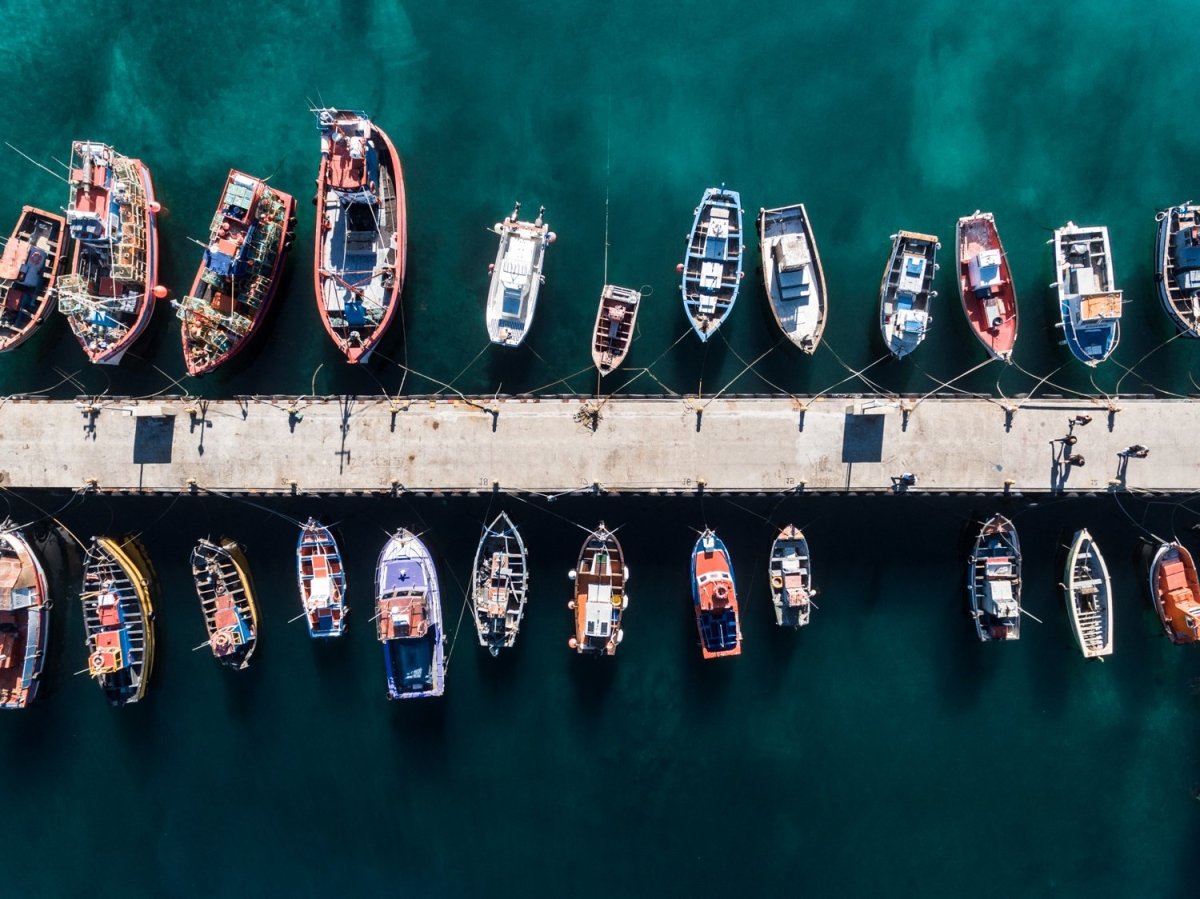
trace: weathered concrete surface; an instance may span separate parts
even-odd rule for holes
[[[564,492],[596,484],[608,492],[695,491],[777,492],[801,486],[810,491],[887,491],[903,471],[917,474],[916,491],[983,492],[1031,492],[1108,490],[1113,480],[1131,489],[1176,492],[1200,491],[1196,435],[1200,433],[1200,400],[1119,399],[1111,412],[1097,401],[1028,401],[1010,416],[998,401],[969,398],[929,398],[907,411],[898,404],[867,398],[721,398],[707,402],[691,398],[626,398],[606,402],[594,431],[580,415],[587,399],[486,398],[437,400],[333,397],[324,399],[252,398],[219,401],[102,399],[91,412],[87,401],[6,400],[0,407],[0,485],[11,488],[80,488],[92,480],[100,490],[176,492],[194,485],[222,491],[483,491]],[[1059,465],[1068,420],[1078,413],[1092,415],[1092,423],[1074,430],[1084,467]],[[1149,458],[1122,461],[1117,453],[1135,442],[1151,448]]]

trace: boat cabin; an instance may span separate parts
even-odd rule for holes
[[[130,643],[128,631],[124,626],[118,629],[102,631],[94,635],[92,642],[92,650],[89,657],[89,671],[92,676],[114,673],[130,666]]]
[[[812,259],[807,240],[803,234],[785,234],[772,246],[772,254],[775,264],[775,278],[780,300],[803,303],[808,301],[812,290],[812,281],[810,272]]]
[[[970,286],[975,296],[983,305],[985,319],[994,328],[1003,321],[1004,314],[1000,304],[1000,297],[1003,287],[1001,260],[1001,252],[997,249],[985,249],[968,262],[968,278]]]
[[[1186,223],[1181,215],[1180,229],[1174,237],[1176,278],[1179,289],[1188,293],[1200,292],[1200,226],[1195,221],[1194,217],[1189,215]]]
[[[394,596],[380,601],[378,615],[378,635],[380,640],[385,641],[423,637],[429,630],[429,620],[424,591]]]
[[[1186,635],[1189,641],[1200,641],[1200,606],[1183,562],[1177,558],[1163,563],[1159,570],[1159,588],[1164,614],[1177,638]]]
[[[238,609],[233,596],[224,590],[223,584],[215,597],[216,609],[213,619],[213,633],[211,644],[214,654],[219,657],[232,654],[249,642],[252,635],[247,622]]]
[[[611,584],[593,583],[588,585],[585,601],[585,637],[606,641],[611,637],[614,626],[615,613],[621,609],[623,601],[621,594],[615,590]]]
[[[985,577],[981,608],[986,613],[999,619],[1015,619],[1020,613],[1018,604],[1013,591],[1015,576],[1011,561],[1006,558],[988,558],[985,564]]]

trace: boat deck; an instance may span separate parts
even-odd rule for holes
[[[247,397],[224,401],[106,399],[101,403],[11,398],[0,409],[0,485],[11,488],[75,490],[93,483],[101,491],[178,493],[209,488],[225,492],[448,493],[597,491],[647,493],[822,491],[838,493],[892,492],[902,472],[918,475],[908,492],[993,493],[1103,492],[1114,486],[1167,493],[1200,492],[1193,434],[1200,432],[1200,400],[1116,398],[1109,413],[1101,399],[995,399],[946,397],[892,401],[856,396],[746,398],[726,396],[713,400],[690,397],[618,398],[604,403],[593,431],[586,414],[596,401],[586,397],[434,399]],[[1061,464],[1068,419],[1085,413],[1094,417],[1072,450],[1088,460],[1082,469]],[[1153,449],[1147,460],[1121,458],[1120,451],[1137,442]]]

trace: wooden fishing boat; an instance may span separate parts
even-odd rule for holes
[[[826,324],[827,309],[825,279],[810,221],[803,203],[775,209],[760,209],[757,226],[760,243],[762,271],[765,289],[774,318],[786,337],[805,353],[813,354],[819,344]]]
[[[0,526],[0,708],[11,709],[25,708],[35,698],[45,659],[51,602],[46,571],[31,542],[10,520]]]
[[[976,538],[967,564],[967,585],[972,615],[979,639],[984,642],[1011,640],[1019,640],[1021,619],[1020,599],[1021,589],[1021,554],[1017,532],[1011,521],[1002,515],[995,515],[984,523]]]
[[[1122,291],[1115,289],[1115,276],[1107,227],[1081,227],[1069,222],[1054,232],[1053,243],[1055,248],[1058,302],[1065,343],[1076,358],[1092,367],[1107,359],[1119,344],[1122,307]]]
[[[693,550],[691,563],[693,604],[703,659],[740,655],[742,638],[740,628],[738,604],[731,560],[725,545],[711,529],[706,529],[699,537]]]
[[[64,217],[25,205],[14,229],[0,256],[0,351],[13,349],[28,339],[49,316],[55,307],[55,285],[64,257],[63,251],[66,241]]]
[[[444,691],[445,662],[444,645],[445,638],[437,574],[429,551],[419,538],[401,527],[391,536],[381,552],[376,569],[376,610],[377,636],[383,645],[388,699],[403,699],[441,696]]]
[[[605,285],[602,290],[593,333],[592,358],[601,376],[607,375],[620,366],[626,357],[633,338],[636,319],[642,295],[640,291],[613,285]]]
[[[337,543],[329,528],[310,518],[301,528],[297,546],[297,572],[299,592],[310,637],[317,638],[341,636],[344,632],[347,609],[345,601],[346,581],[342,557]]]
[[[398,312],[405,274],[407,241],[405,188],[400,160],[390,138],[363,112],[330,108],[314,109],[321,134],[321,159],[317,181],[317,205],[314,270],[318,311],[328,334],[350,363],[366,363]]]
[[[880,326],[887,349],[896,358],[903,358],[913,351],[925,338],[932,321],[931,302],[938,294],[933,288],[937,268],[936,253],[940,246],[937,236],[901,230],[893,236],[893,248],[881,284],[880,307]]]
[[[295,202],[292,196],[267,185],[264,181],[231,169],[210,227],[202,261],[188,295],[173,304],[182,323],[181,334],[185,364],[189,375],[202,376],[238,354],[261,325],[275,293],[291,241],[295,220]]]
[[[511,347],[521,345],[532,323],[543,278],[545,249],[557,239],[544,220],[544,206],[533,222],[519,221],[520,205],[517,201],[510,216],[493,226],[492,230],[500,237],[495,261],[489,267],[490,280],[485,316],[489,339],[495,344]]]
[[[768,574],[777,625],[797,628],[808,624],[813,606],[812,598],[815,594],[812,582],[811,563],[807,541],[801,530],[792,525],[786,525],[772,543]]]
[[[1163,306],[1181,332],[1190,337],[1200,337],[1200,206],[1189,202],[1158,212],[1155,266],[1158,295]]]
[[[1113,652],[1113,626],[1111,584],[1105,561],[1088,531],[1083,529],[1075,534],[1068,551],[1063,578],[1062,587],[1073,634],[1085,658],[1101,658]]]
[[[700,205],[695,208],[693,225],[688,237],[685,259],[677,268],[681,275],[681,291],[685,313],[697,336],[704,343],[718,330],[734,306],[743,274],[742,267],[743,233],[742,211],[739,193],[722,187],[705,189]]]
[[[1173,643],[1180,644],[1200,642],[1200,583],[1192,554],[1178,542],[1162,542],[1156,550],[1149,570],[1149,585],[1151,596],[1165,632]]]
[[[525,608],[528,580],[527,552],[519,532],[506,513],[502,512],[485,528],[479,543],[473,566],[472,595],[475,620],[480,644],[488,649],[492,656],[497,656],[501,648],[510,648],[515,644]]]
[[[573,598],[568,604],[574,615],[575,633],[568,641],[569,647],[580,654],[613,656],[623,639],[622,617],[629,604],[626,588],[630,570],[624,563],[623,550],[615,535],[601,522],[596,530],[591,532],[582,545],[577,564],[567,575],[574,585]]]
[[[114,540],[106,537],[94,537],[85,558],[82,588],[80,596],[85,628],[89,673],[102,689],[110,705],[119,706],[137,702],[144,697],[153,667],[155,643],[154,639],[153,574],[143,549],[135,539]]]
[[[1002,246],[993,214],[977,211],[972,215],[958,219],[956,230],[956,241],[958,256],[959,291],[964,313],[973,332],[992,358],[1009,362],[1015,345],[1018,324],[1016,295],[1007,258]]]
[[[65,220],[75,245],[68,273],[57,280],[56,293],[59,311],[63,313],[90,361],[99,364],[117,364],[149,324],[156,300],[167,296],[166,288],[157,284],[158,253],[156,215],[160,208],[155,198],[149,169],[139,160],[118,154],[112,147],[100,143],[76,141],[72,146],[69,181],[71,192]]]
[[[210,647],[215,658],[223,665],[239,670],[246,669],[257,644],[258,613],[247,562],[238,544],[226,538],[217,544],[205,539],[199,540],[191,555],[192,574],[203,613],[209,640],[202,644]]]

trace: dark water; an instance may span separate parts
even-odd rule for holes
[[[60,516],[80,537],[141,531],[161,578],[158,665],[145,703],[114,712],[86,677],[77,600],[59,599],[46,681],[35,708],[0,721],[6,805],[36,824],[7,832],[5,895],[78,895],[118,881],[129,895],[439,893],[614,894],[730,891],[964,895],[1189,895],[1200,810],[1200,658],[1162,638],[1133,559],[1140,528],[1190,538],[1191,509],[1132,496],[1013,504],[1026,555],[1028,622],[1019,645],[979,646],[966,614],[960,549],[964,521],[997,506],[918,496],[851,500],[833,498],[273,501],[258,507],[217,499],[79,499]],[[188,4],[9,4],[6,138],[40,160],[66,156],[71,138],[103,139],[148,161],[164,206],[162,281],[178,293],[190,283],[204,230],[229,166],[264,175],[301,199],[300,233],[285,285],[258,344],[225,373],[184,383],[177,326],[165,308],[118,371],[89,367],[61,321],[0,362],[0,393],[422,393],[450,379],[464,392],[593,391],[587,337],[602,279],[608,197],[610,281],[651,288],[623,383],[625,392],[818,391],[879,357],[876,296],[892,233],[901,227],[940,234],[946,250],[932,335],[908,366],[882,362],[870,375],[889,388],[922,394],[983,360],[959,313],[950,257],[954,219],[979,207],[997,213],[1023,310],[1017,368],[988,367],[955,384],[969,390],[1065,392],[1195,393],[1196,346],[1177,340],[1152,291],[1154,210],[1198,195],[1193,122],[1199,31],[1191,4],[954,4],[568,3],[239,4],[202,12]],[[365,107],[397,141],[408,181],[410,237],[404,320],[367,370],[344,367],[314,315],[308,249],[317,146],[308,100]],[[387,529],[422,528],[438,560],[452,625],[481,521],[504,505],[523,529],[532,552],[532,601],[516,652],[493,661],[464,630],[453,651],[444,702],[388,704],[369,615],[371,570]],[[750,264],[742,303],[707,350],[683,333],[674,268],[702,188],[722,180],[742,191],[746,211],[804,200],[817,230],[831,296],[828,348],[809,360],[779,345],[736,382],[739,371],[778,340]],[[1118,281],[1127,295],[1122,346],[1093,382],[1056,342],[1047,237],[1067,219],[1110,226]],[[485,353],[482,308],[495,239],[484,231],[519,199],[543,205],[558,236],[528,347]],[[194,647],[205,635],[184,565],[192,541],[225,533],[246,543],[263,604],[263,638],[249,672],[227,673]],[[595,665],[568,653],[567,578],[586,524],[620,525],[633,576],[626,639],[617,658]],[[342,521],[354,612],[344,641],[314,646],[294,617],[293,528],[276,514]],[[1116,594],[1116,655],[1103,665],[1082,662],[1063,621],[1054,562],[1061,531],[1087,525],[1108,557]],[[709,524],[731,545],[744,604],[745,655],[726,663],[700,663],[685,585],[692,530]],[[812,543],[822,608],[804,634],[775,630],[763,580],[771,522],[803,525]],[[8,217],[24,203],[64,206],[65,187],[13,155],[0,174]],[[40,515],[19,497],[9,497],[18,520]],[[34,497],[51,512],[68,498]]]

